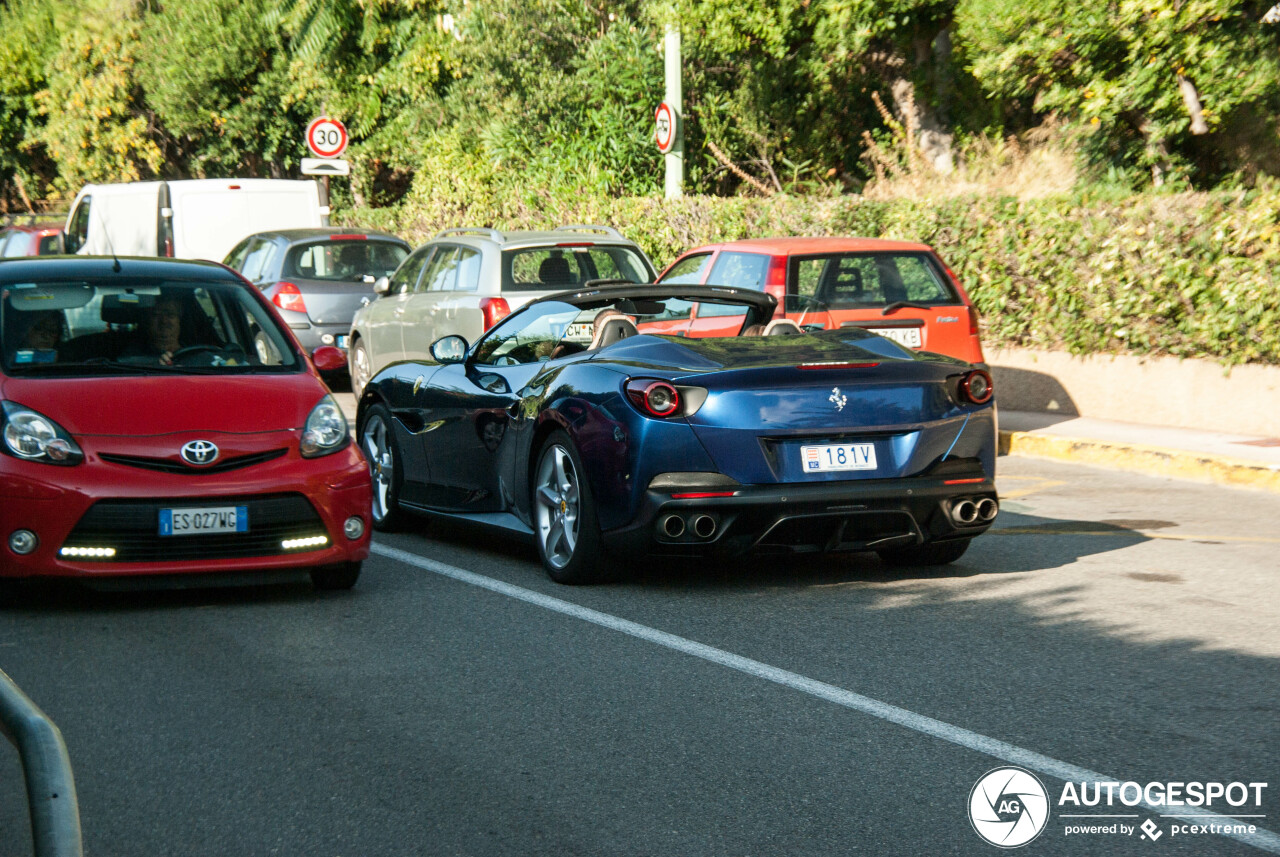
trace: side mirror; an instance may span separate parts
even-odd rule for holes
[[[384,275],[373,282],[373,291],[380,296],[384,296],[390,294],[390,278]]]
[[[342,350],[333,346],[320,346],[312,353],[312,359],[315,366],[320,372],[331,372],[341,370],[347,366],[346,356]]]
[[[430,347],[430,352],[433,359],[439,363],[446,364],[461,363],[465,358],[468,347],[466,339],[458,335],[449,335],[436,340]]]

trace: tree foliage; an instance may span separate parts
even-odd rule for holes
[[[1280,26],[1261,23],[1268,4],[1254,0],[1111,0],[1097,5],[1051,0],[620,0],[126,0],[0,0],[0,23],[8,36],[0,48],[0,204],[19,205],[22,194],[72,193],[81,182],[166,176],[297,175],[306,120],[323,113],[341,118],[351,131],[352,201],[378,206],[410,194],[535,206],[566,195],[650,195],[660,191],[662,162],[651,141],[654,106],[663,98],[662,34],[672,24],[682,32],[686,177],[690,190],[718,194],[837,193],[860,188],[895,142],[922,153],[933,170],[948,171],[970,135],[1013,135],[1051,119],[1056,127],[1081,132],[1091,164],[1148,182],[1203,185],[1280,171]]]

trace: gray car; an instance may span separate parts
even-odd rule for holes
[[[382,367],[401,360],[430,360],[429,345],[442,336],[457,334],[472,342],[501,318],[536,298],[595,280],[623,280],[637,283],[654,281],[656,270],[640,248],[611,226],[575,225],[542,232],[503,232],[489,228],[446,229],[414,251],[391,276],[374,284],[377,299],[357,311],[351,325],[348,354],[352,388],[358,397],[367,381]]]
[[[348,228],[309,228],[263,232],[248,236],[233,249],[223,263],[236,270],[261,289],[308,352],[325,344],[345,348],[353,317],[359,307],[374,300],[373,283],[394,271],[413,249],[408,243],[391,234]]]

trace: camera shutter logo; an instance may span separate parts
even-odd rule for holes
[[[219,454],[218,448],[214,443],[204,440],[193,440],[181,446],[180,454],[183,460],[192,466],[202,466],[212,464],[217,458]]]
[[[1031,842],[1044,830],[1049,818],[1049,799],[1046,789],[1035,775],[1019,767],[1001,767],[988,772],[976,783],[970,793],[968,807],[969,817],[975,832],[988,843],[1003,848],[1016,848]]]

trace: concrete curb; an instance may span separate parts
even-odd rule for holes
[[[1032,432],[1001,430],[999,434],[999,454],[1043,458],[1112,468],[1127,471],[1280,493],[1280,466],[1214,455],[1118,442],[1040,434]]]

